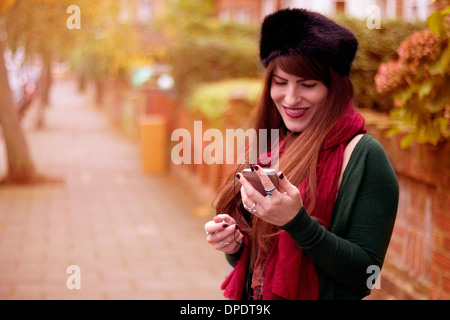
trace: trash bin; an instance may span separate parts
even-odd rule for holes
[[[140,143],[141,149],[142,165],[144,172],[152,174],[163,174],[167,172],[168,165],[167,160],[167,142],[168,144],[167,135],[167,121],[165,117],[161,115],[148,115],[140,120]]]

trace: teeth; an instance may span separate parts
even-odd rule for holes
[[[289,113],[295,114],[299,114],[307,110],[308,109],[287,109]]]

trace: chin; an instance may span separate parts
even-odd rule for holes
[[[300,133],[304,131],[307,125],[298,123],[293,123],[285,122],[285,125],[287,129],[291,132],[296,133]]]

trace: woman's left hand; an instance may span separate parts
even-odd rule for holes
[[[283,226],[292,220],[297,214],[303,206],[303,201],[299,189],[288,181],[282,172],[277,173],[281,192],[276,189],[271,192],[271,195],[263,195],[253,187],[249,181],[240,173],[236,174],[242,186],[241,193],[243,203],[249,212],[269,223],[279,226]],[[262,184],[266,190],[274,189],[274,185],[270,179],[259,166],[254,165],[254,169],[260,179]]]

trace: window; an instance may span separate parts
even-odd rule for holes
[[[277,7],[276,4],[276,0],[265,0],[262,2],[261,9],[261,18],[263,19],[268,15],[276,11]]]
[[[249,10],[248,10],[245,8],[237,8],[235,11],[234,16],[234,20],[239,23],[245,24],[250,22],[250,15]]]
[[[336,13],[339,14],[343,14],[345,13],[346,3],[345,1],[336,1],[335,3]]]
[[[152,18],[152,0],[140,0],[138,1],[137,10],[137,16],[140,22],[147,22],[151,20]]]

